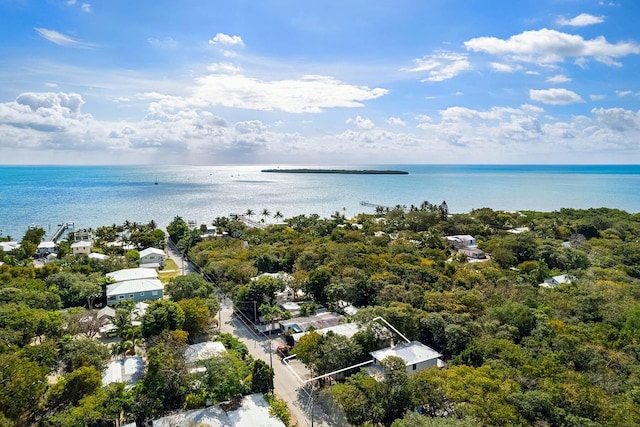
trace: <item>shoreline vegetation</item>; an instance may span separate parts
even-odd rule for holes
[[[284,173],[327,174],[368,174],[373,175],[377,174],[388,175],[408,175],[410,172],[399,170],[366,170],[344,169],[318,169],[308,168],[286,169],[281,169],[277,168],[275,169],[264,169],[260,172],[267,173]]]

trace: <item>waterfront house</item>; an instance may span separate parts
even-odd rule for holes
[[[54,254],[58,252],[57,251],[58,247],[56,243],[52,241],[46,241],[40,243],[37,248],[37,253],[39,257],[45,257],[50,254]]]
[[[71,248],[73,255],[89,255],[91,252],[92,247],[92,243],[89,241],[83,240],[81,241],[77,241],[71,244],[70,248]]]
[[[7,253],[12,251],[20,247],[20,243],[16,241],[9,241],[7,242],[0,242],[0,251],[6,252]]]
[[[166,255],[163,250],[151,247],[143,250],[139,252],[140,258],[140,266],[148,268],[164,268],[165,263],[166,259]]]
[[[380,371],[381,367],[380,362],[390,356],[395,356],[401,358],[405,363],[407,374],[416,373],[426,368],[436,366],[440,367],[445,366],[445,362],[439,358],[443,356],[436,351],[418,341],[412,341],[399,344],[369,353],[373,358],[373,363],[371,370],[376,371]]]

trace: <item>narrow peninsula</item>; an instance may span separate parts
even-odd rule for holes
[[[396,170],[366,170],[344,169],[316,169],[312,168],[290,169],[264,169],[260,172],[271,173],[295,173],[318,174],[368,174],[375,175],[373,174],[394,175],[405,175],[410,174],[406,171]]]

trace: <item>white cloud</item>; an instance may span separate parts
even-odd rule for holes
[[[565,105],[584,102],[584,100],[575,92],[562,88],[553,88],[549,89],[539,90],[530,89],[530,99],[547,104],[554,105]]]
[[[471,65],[468,60],[466,54],[447,52],[442,52],[433,55],[429,55],[414,60],[416,66],[405,70],[411,72],[428,72],[428,77],[421,81],[438,82],[453,78],[462,72],[471,69]]]
[[[624,97],[632,95],[640,96],[640,92],[634,93],[634,91],[630,90],[616,90],[616,95],[619,97]]]
[[[572,79],[562,74],[557,74],[559,75],[552,76],[546,79],[546,82],[551,83],[563,83],[570,82],[573,80]]]
[[[58,85],[56,83],[46,82],[45,85],[52,88],[58,87]]]
[[[607,96],[608,95],[600,94],[590,94],[589,96],[592,101],[598,101],[606,98]]]
[[[514,66],[507,64],[495,62],[492,62],[490,65],[495,71],[500,72],[507,73],[511,73],[522,68],[521,66]]]
[[[223,46],[241,47],[244,46],[244,42],[240,36],[236,35],[231,36],[223,33],[217,33],[210,41],[209,39],[209,44]]]
[[[346,120],[346,124],[354,124],[360,129],[373,129],[376,125],[369,119],[364,118],[358,115],[354,118],[350,118]]]
[[[75,5],[77,2],[77,0],[67,0],[67,5]]]
[[[177,41],[171,37],[166,37],[161,39],[149,37],[147,40],[148,43],[155,48],[164,49],[176,49],[179,45]]]
[[[81,6],[81,10],[86,13],[90,13],[92,12],[91,5],[88,3],[83,3]]]
[[[590,40],[586,40],[579,36],[544,28],[540,30],[528,31],[512,36],[508,39],[501,39],[494,37],[481,37],[470,39],[464,43],[467,50],[486,53],[499,56],[505,56],[512,60],[535,63],[541,65],[550,65],[562,62],[571,57],[581,60],[592,58],[597,61],[612,66],[621,66],[614,59],[628,55],[640,53],[640,45],[632,42],[621,42],[613,44],[609,43],[604,37],[600,36]]]
[[[381,88],[372,88],[352,85],[327,76],[307,75],[297,79],[275,80],[267,80],[246,76],[234,68],[229,72],[224,68],[217,68],[218,72],[211,68],[211,74],[196,79],[196,86],[192,91],[193,98],[207,105],[218,105],[237,108],[268,111],[279,110],[291,113],[317,113],[333,107],[361,107],[364,101],[375,99],[387,94],[388,90]]]
[[[336,155],[348,156],[350,160],[364,163],[383,158],[388,162],[451,162],[464,157],[478,163],[494,161],[498,152],[501,160],[524,163],[547,159],[551,151],[557,161],[575,159],[575,153],[580,152],[584,159],[601,159],[603,152],[622,154],[637,162],[637,142],[640,138],[640,112],[620,108],[592,109],[590,115],[575,116],[565,121],[547,116],[541,107],[526,104],[516,108],[499,106],[478,110],[457,106],[440,111],[439,119],[416,115],[420,124],[407,132],[394,132],[369,126],[369,119],[358,116],[351,119],[352,129],[320,133],[314,128],[308,136],[267,126],[260,119],[230,122],[202,108],[176,108],[171,104],[177,97],[149,93],[149,114],[145,119],[136,121],[99,121],[84,112],[84,100],[77,93],[21,93],[14,102],[0,103],[0,131],[5,137],[0,140],[0,154],[20,151],[22,158],[44,163],[69,161],[69,151],[73,150],[73,160],[126,164],[158,162],[177,156],[186,164],[200,164],[204,162],[241,163],[335,161]]]
[[[595,109],[591,110],[594,117],[597,122],[605,126],[609,129],[620,132],[635,131],[640,130],[640,111],[633,111],[620,108],[614,108],[606,109],[602,108],[600,109]]]
[[[85,48],[94,47],[90,44],[82,42],[53,30],[42,28],[33,28],[38,32],[40,36],[49,41],[55,44],[66,47]]]
[[[578,27],[585,26],[602,23],[605,20],[603,16],[596,16],[585,13],[582,13],[577,16],[573,18],[569,19],[564,17],[560,17],[556,20],[556,24],[562,26],[573,26]]]
[[[397,117],[389,117],[386,121],[388,124],[396,126],[406,126],[406,122],[401,119]]]

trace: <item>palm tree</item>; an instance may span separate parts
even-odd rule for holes
[[[277,210],[273,216],[273,218],[277,220],[278,219],[283,219],[284,217],[282,213],[278,210],[278,212]]]
[[[262,222],[265,222],[267,217],[269,217],[271,213],[270,212],[267,208],[264,208],[261,215],[262,215],[263,219]]]
[[[246,210],[245,214],[249,219],[251,219],[251,217],[256,213],[251,209],[247,209],[247,212]]]

